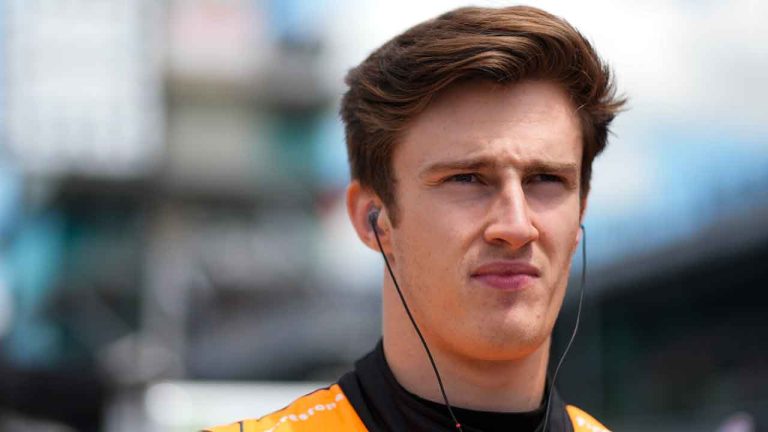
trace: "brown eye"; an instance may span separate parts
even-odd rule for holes
[[[454,175],[448,177],[447,181],[451,182],[462,183],[476,183],[480,181],[477,175],[472,173],[463,173]]]
[[[557,175],[547,174],[537,174],[530,178],[529,182],[534,183],[563,183],[563,179]]]

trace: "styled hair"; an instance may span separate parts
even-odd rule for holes
[[[582,131],[583,153],[581,166],[580,193],[583,199],[589,192],[592,161],[606,146],[609,124],[625,103],[625,99],[617,97],[609,68],[598,56],[589,42],[573,27],[564,20],[537,8],[525,6],[498,8],[459,8],[417,25],[392,39],[369,55],[362,63],[348,72],[345,82],[350,87],[343,97],[340,112],[344,122],[351,177],[375,192],[389,209],[388,213],[393,226],[398,222],[392,157],[396,144],[410,121],[426,109],[432,99],[453,83],[475,79],[510,84],[529,79],[551,80],[563,86],[577,109]]]

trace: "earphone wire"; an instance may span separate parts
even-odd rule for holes
[[[407,304],[403,294],[395,277],[380,241],[376,225],[375,220],[370,220],[375,237],[380,251],[384,260],[389,273],[395,286],[404,308],[425,350],[435,374],[438,384],[441,393],[447,409],[453,421],[457,431],[463,432],[462,427],[455,415],[449,402],[441,377],[431,352]]]
[[[580,282],[580,292],[576,318],[573,331],[569,341],[559,361],[554,373],[549,392],[545,416],[542,432],[546,432],[549,418],[552,395],[554,392],[554,387],[557,376],[565,358],[573,343],[578,330],[579,325],[584,293],[584,288],[586,280],[586,265],[587,261],[586,248],[586,231],[584,225],[580,225],[583,234],[581,239],[582,247],[582,268]]]

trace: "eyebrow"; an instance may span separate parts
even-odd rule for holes
[[[419,173],[420,178],[427,177],[439,173],[449,171],[469,170],[492,169],[499,168],[505,165],[513,165],[513,163],[507,164],[502,163],[499,159],[484,157],[475,158],[441,161],[430,164]],[[552,161],[537,159],[522,162],[525,172],[537,172],[556,173],[564,175],[576,175],[580,169],[576,163]]]

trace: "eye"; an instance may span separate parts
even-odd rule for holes
[[[445,179],[446,182],[463,183],[471,184],[472,183],[478,183],[480,180],[477,174],[471,173],[461,173],[459,174],[451,175]]]
[[[550,174],[537,174],[529,177],[529,183],[564,183],[564,179],[559,176]]]

